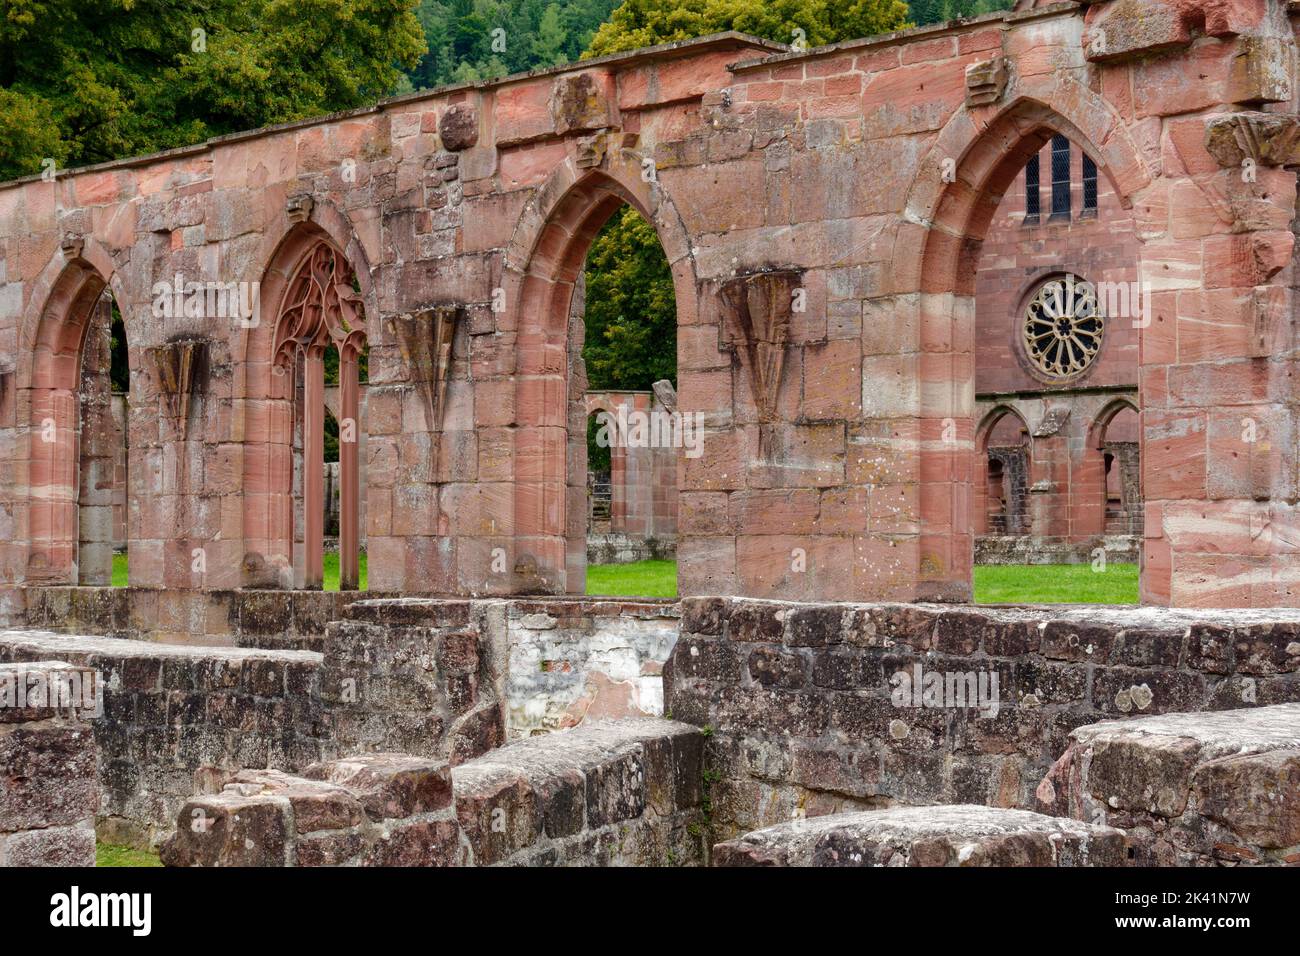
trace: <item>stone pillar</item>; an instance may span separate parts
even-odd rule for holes
[[[339,541],[340,590],[355,590],[359,585],[359,512],[360,494],[358,461],[359,393],[357,355],[350,346],[344,346],[340,358],[341,405],[339,454],[340,458],[340,530]]]
[[[323,585],[324,455],[324,380],[323,347],[313,346],[305,352],[303,466],[304,539],[304,579],[301,586],[308,588],[319,588]]]

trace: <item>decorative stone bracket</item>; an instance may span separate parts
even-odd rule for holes
[[[286,203],[286,211],[289,222],[294,223],[306,222],[310,218],[314,205],[314,198],[310,195],[305,194],[289,197]]]
[[[176,418],[181,441],[186,439],[189,408],[191,395],[199,389],[198,384],[206,368],[210,343],[202,337],[184,337],[149,349],[158,375],[158,381],[169,415]]]
[[[84,250],[84,236],[69,232],[62,235],[60,242],[60,248],[65,260],[69,261],[81,257]]]
[[[411,370],[412,377],[424,400],[427,421],[430,431],[441,431],[452,359],[451,351],[456,329],[461,323],[465,310],[461,305],[443,305],[413,313],[394,316],[387,323],[398,344],[404,361]]]
[[[1032,433],[1034,438],[1045,438],[1054,436],[1059,433],[1070,416],[1070,408],[1063,406],[1059,406],[1049,410],[1044,416],[1036,429]]]
[[[965,104],[968,109],[996,104],[1002,97],[1008,84],[1009,74],[1006,58],[998,56],[992,59],[974,63],[967,67],[965,76],[967,89]]]
[[[562,135],[572,132],[593,130],[619,125],[616,121],[616,113],[607,86],[607,77],[589,72],[559,76],[556,80],[548,104],[557,134]]]
[[[777,270],[741,276],[725,281],[721,288],[721,298],[726,314],[723,325],[724,336],[730,328],[736,331],[731,344],[742,346],[746,353],[750,370],[750,385],[760,421],[760,455],[767,457],[771,447],[770,425],[778,421],[777,401],[790,333],[793,297],[802,282],[802,273],[795,270]]]
[[[1300,167],[1300,119],[1293,114],[1279,114],[1250,111],[1231,114],[1209,121],[1206,131],[1206,148],[1222,168],[1239,168],[1249,159],[1257,164],[1267,166]]]

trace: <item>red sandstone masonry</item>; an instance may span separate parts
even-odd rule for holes
[[[1228,0],[1207,14],[1182,3],[1111,0],[1085,7],[1062,4],[797,53],[731,34],[386,102],[376,107],[0,188],[0,581],[72,584],[78,575],[77,374],[86,317],[106,287],[122,310],[135,374],[130,421],[131,563],[134,584],[189,590],[281,585],[295,577],[292,409],[271,372],[274,328],[287,283],[307,252],[324,241],[356,271],[365,315],[375,419],[366,450],[369,581],[381,591],[482,595],[581,591],[582,565],[568,450],[575,374],[569,324],[573,285],[592,235],[618,206],[629,202],[655,226],[673,269],[681,328],[681,409],[707,415],[705,456],[678,468],[683,515],[719,507],[708,496],[726,495],[730,516],[770,492],[818,495],[819,523],[805,532],[682,522],[681,591],[827,600],[969,599],[974,500],[977,261],[990,214],[1028,156],[1059,131],[1095,157],[1119,204],[1133,213],[1139,276],[1157,292],[1157,316],[1141,336],[1139,391],[1146,500],[1143,600],[1151,604],[1295,606],[1297,598],[1293,291],[1295,33],[1282,0]],[[263,322],[154,317],[152,286],[179,273],[192,281],[261,282]],[[737,278],[776,270],[808,291],[806,314],[756,302],[748,331],[722,287]],[[181,415],[163,388],[158,355],[179,338],[202,339],[210,358]],[[858,523],[832,520],[843,498],[868,489],[899,493],[915,505]],[[417,355],[430,315],[441,309],[453,327],[437,362]],[[782,374],[761,382],[750,355],[778,349]],[[1251,418],[1263,435],[1247,444],[1228,426]],[[885,345],[868,328],[869,313],[899,332]],[[1226,317],[1223,331],[1206,330],[1205,315]]]
[[[1178,712],[1208,712],[1300,701],[1300,612],[1230,611],[1180,612],[1153,609],[1053,608],[947,608],[930,605],[803,604],[723,598],[693,598],[682,601],[682,633],[665,668],[666,713],[676,720],[712,728],[706,763],[721,778],[712,793],[718,838],[788,821],[797,813],[809,816],[906,804],[967,804],[1038,809],[1034,789],[1069,744],[1072,730],[1097,721]],[[894,701],[896,673],[914,674],[918,666],[922,674],[998,676],[996,714],[968,706],[933,706],[920,696]]]

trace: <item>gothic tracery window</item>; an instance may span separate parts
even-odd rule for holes
[[[324,527],[325,355],[330,348],[337,350],[340,388],[339,443],[340,487],[339,544],[340,589],[353,589],[358,586],[360,549],[358,433],[359,429],[359,385],[358,360],[366,344],[364,311],[352,268],[341,253],[322,240],[310,249],[290,282],[274,333],[273,370],[296,393],[301,381],[303,541],[302,587],[321,587],[323,580]]]

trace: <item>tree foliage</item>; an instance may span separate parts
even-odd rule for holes
[[[1016,0],[911,0],[910,4],[912,21],[919,25],[938,23],[960,17],[970,17],[1011,8]]]
[[[40,172],[47,157],[61,166],[81,165],[197,142],[209,137],[364,105],[395,91],[402,79],[401,67],[413,67],[424,50],[422,32],[412,9],[418,0],[0,0],[0,180]]]
[[[563,64],[578,59],[600,25],[616,5],[618,0],[420,0],[417,13],[429,49],[409,75],[412,85],[420,90],[458,82],[473,82],[504,75]]]
[[[631,208],[624,208],[612,218],[594,241],[586,262],[587,303],[584,354],[591,389],[647,389],[656,379],[676,380],[676,313],[670,269],[653,228]],[[896,30],[908,24],[908,7],[898,0],[632,0],[626,0],[597,33],[585,56],[601,55],[733,29],[786,43],[795,38],[795,26],[802,30],[811,46]]]
[[[812,47],[897,30],[908,24],[908,5],[902,0],[625,0],[596,34],[586,55],[596,56],[732,30],[784,43],[803,38]]]

